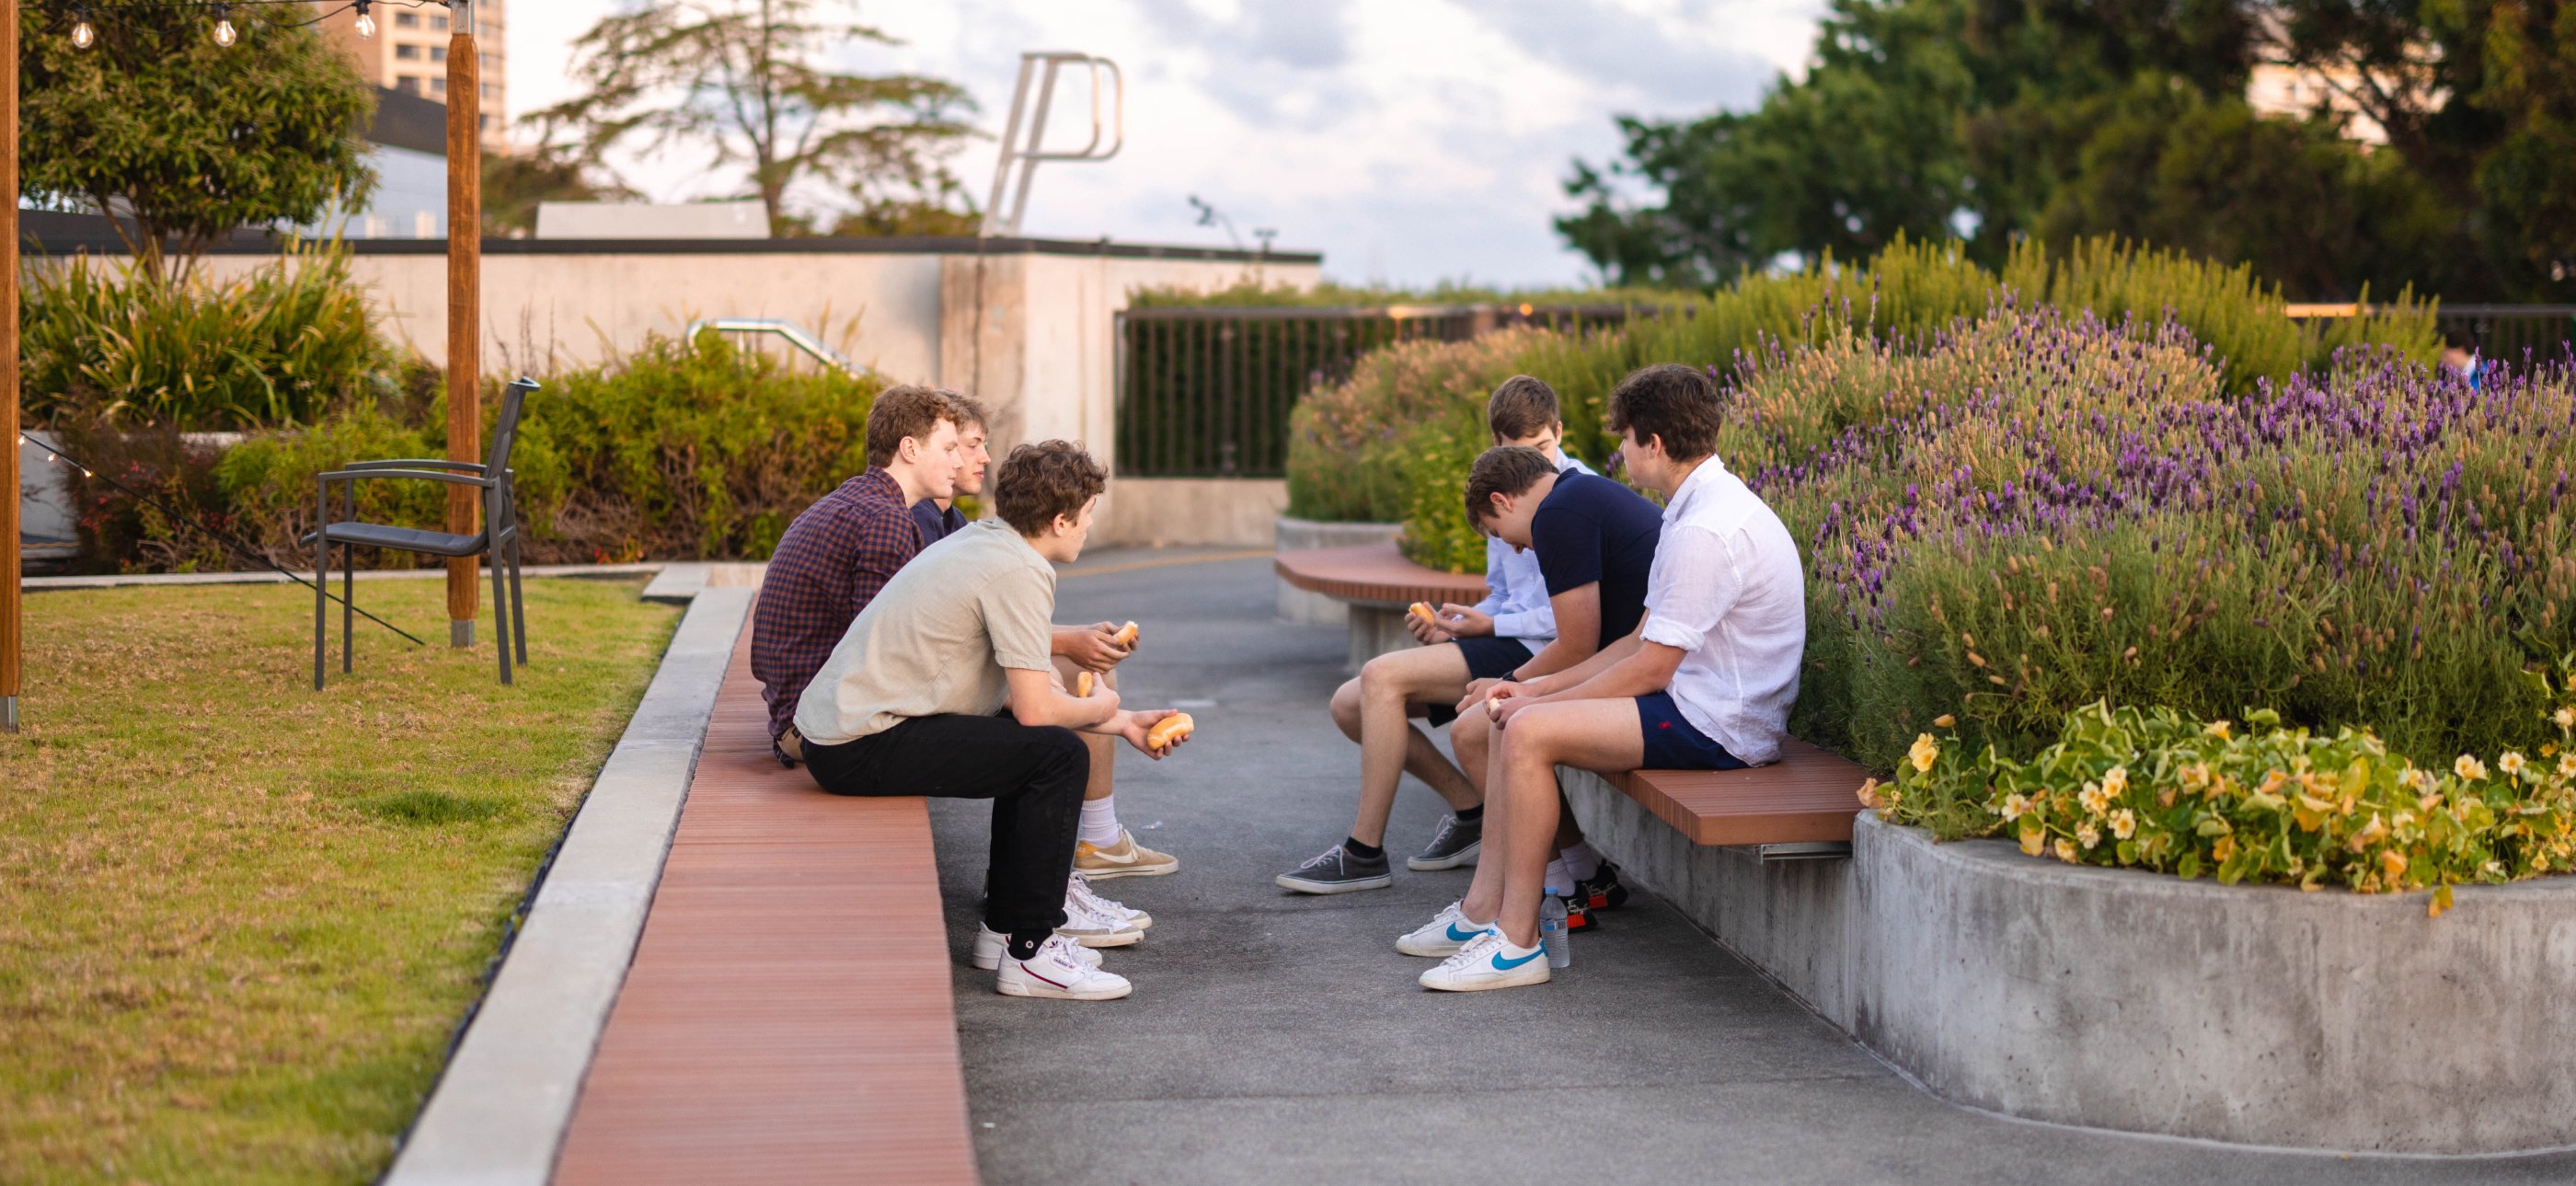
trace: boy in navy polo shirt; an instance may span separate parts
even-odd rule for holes
[[[1428,621],[1409,613],[1404,620],[1422,646],[1380,654],[1335,692],[1329,709],[1338,728],[1361,747],[1360,796],[1348,838],[1273,879],[1281,888],[1323,895],[1380,888],[1392,884],[1390,856],[1382,846],[1401,774],[1411,773],[1452,806],[1428,844],[1404,863],[1414,871],[1449,870],[1475,862],[1481,849],[1482,796],[1469,772],[1452,763],[1411,719],[1424,717],[1435,729],[1458,716],[1452,706],[1468,685],[1525,667],[1559,635],[1554,599],[1533,555],[1492,539],[1486,565],[1488,596],[1474,606],[1443,604]],[[1554,467],[1589,474],[1581,462],[1557,451],[1562,428],[1556,393],[1543,381],[1523,374],[1504,381],[1488,398],[1487,423],[1495,444],[1527,446]],[[1588,646],[1567,645],[1540,672],[1569,664],[1589,653]]]
[[[1483,862],[1468,896],[1433,921],[1473,936],[1418,983],[1441,991],[1473,991],[1545,983],[1550,969],[1538,948],[1537,924],[1550,841],[1560,810],[1554,770],[1561,764],[1607,773],[1635,769],[1729,769],[1776,760],[1797,685],[1805,637],[1804,567],[1793,539],[1775,513],[1715,457],[1720,418],[1714,383],[1698,368],[1664,364],[1634,372],[1612,392],[1604,423],[1622,435],[1621,454],[1632,477],[1667,496],[1642,622],[1634,632],[1570,669],[1523,683],[1505,683],[1485,690],[1495,740],[1486,777],[1492,793],[1489,826],[1502,857]]]

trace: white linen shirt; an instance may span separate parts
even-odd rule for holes
[[[1749,765],[1775,761],[1798,686],[1805,636],[1803,565],[1791,534],[1772,510],[1713,455],[1686,479],[1666,507],[1645,603],[1650,614],[1641,637],[1686,652],[1667,690],[1688,722]]]
[[[1552,606],[1534,549],[1519,549],[1496,536],[1489,536],[1486,569],[1489,594],[1473,608],[1494,618],[1494,635],[1523,641],[1534,653],[1557,636]],[[1598,475],[1571,454],[1561,454],[1560,474],[1568,470]]]

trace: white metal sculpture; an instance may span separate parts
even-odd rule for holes
[[[1068,51],[1032,51],[1023,54],[981,231],[984,236],[1010,236],[1019,233],[1036,167],[1043,161],[1104,161],[1113,158],[1124,145],[1124,76],[1110,59]],[[1057,83],[1065,67],[1088,69],[1090,76],[1091,137],[1080,151],[1045,152],[1043,141]],[[1109,142],[1103,149],[1104,132]]]

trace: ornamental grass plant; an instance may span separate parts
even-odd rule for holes
[[[1740,365],[1730,395],[1736,408],[1719,453],[1782,514],[1809,560],[1809,660],[1791,730],[1879,769],[1894,769],[1933,721],[1953,718],[1960,741],[2018,760],[2040,751],[2083,706],[2160,707],[2205,720],[2269,708],[2294,727],[2371,729],[2389,751],[2428,765],[2461,753],[2531,752],[2548,740],[2527,669],[2575,650],[2576,542],[2566,503],[2576,458],[2576,404],[2565,368],[2495,375],[2479,390],[2390,351],[2347,352],[2333,373],[2229,396],[2208,352],[2170,322],[2150,332],[2051,310],[2006,310],[1910,345],[1853,337]]]

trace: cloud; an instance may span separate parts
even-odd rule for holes
[[[999,135],[1022,49],[1066,47],[1118,60],[1127,77],[1127,148],[1110,163],[1041,165],[1024,228],[1028,234],[1228,245],[1223,229],[1198,226],[1186,198],[1194,193],[1222,209],[1247,242],[1254,227],[1277,228],[1279,247],[1324,250],[1329,275],[1416,284],[1466,276],[1497,283],[1566,283],[1582,278],[1585,263],[1557,239],[1549,220],[1571,207],[1559,185],[1572,157],[1602,160],[1620,149],[1613,114],[1677,117],[1753,102],[1772,75],[1804,58],[1819,0],[1085,0],[960,0],[942,5],[870,3],[858,15],[906,41],[901,47],[855,46],[838,60],[844,70],[928,73],[962,82],[981,103],[983,127]],[[558,0],[512,10],[512,102],[523,109],[563,97],[563,44],[609,9],[612,0]],[[670,200],[738,185],[703,175],[703,158],[674,153],[629,170],[646,191]],[[1088,97],[1071,80],[1059,95],[1050,146],[1080,143]],[[980,203],[990,183],[996,143],[986,139],[960,154],[955,167]]]

